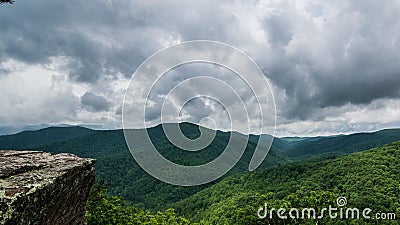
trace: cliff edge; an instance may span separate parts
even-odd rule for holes
[[[17,151],[7,150],[5,151],[0,151],[0,224],[9,225],[23,224],[54,225],[77,225],[85,224],[85,217],[86,203],[91,187],[95,181],[94,170],[93,166],[96,160],[92,159],[84,159],[71,154],[60,154],[54,155],[47,153],[36,151]]]

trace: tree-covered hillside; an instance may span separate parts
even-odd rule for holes
[[[145,209],[127,205],[122,196],[110,196],[105,194],[107,186],[100,182],[93,187],[89,198],[87,202],[86,215],[87,224],[90,225],[156,225],[185,225],[194,224],[182,217],[176,215],[173,209],[168,209],[164,212],[160,212],[152,213]]]
[[[276,204],[283,204],[292,199],[305,195],[305,198],[321,198],[328,202],[349,188],[348,180],[358,185],[370,182],[372,178],[363,174],[349,176],[357,171],[364,168],[368,171],[385,168],[383,165],[368,164],[364,152],[341,158],[336,158],[337,156],[363,150],[400,139],[400,130],[385,130],[372,133],[337,136],[333,137],[303,138],[292,140],[276,138],[268,155],[261,167],[252,173],[246,172],[259,136],[251,135],[246,151],[239,162],[224,178],[205,185],[193,187],[182,187],[166,184],[152,177],[142,170],[133,159],[127,147],[122,130],[96,131],[78,127],[51,128],[5,136],[0,136],[0,149],[34,149],[56,153],[66,152],[97,159],[96,168],[97,181],[103,179],[110,184],[107,194],[123,196],[129,204],[149,209],[153,212],[166,210],[170,207],[177,207],[178,212],[193,220],[214,221],[216,213],[221,214],[221,218],[230,221],[232,216],[242,217],[231,207],[237,207],[238,211],[249,210],[248,216],[254,219],[254,214],[249,212],[254,208],[246,208],[247,201],[257,203],[256,199],[272,201]],[[172,161],[187,165],[196,165],[211,161],[219,155],[228,142],[230,133],[218,131],[215,139],[208,148],[201,151],[189,153],[174,147],[166,138],[160,125],[147,130],[161,154]],[[181,129],[185,135],[193,139],[199,136],[199,126],[188,123],[181,123]],[[354,193],[363,196],[368,196],[361,190],[352,192],[347,196],[351,202],[356,203]],[[372,155],[370,160],[375,160],[382,156],[379,152]],[[399,180],[398,174],[391,171],[382,171],[389,174]],[[388,158],[383,158],[386,163],[392,167],[399,164],[387,162]],[[225,215],[225,209],[228,205],[228,209],[232,215]],[[311,157],[313,161],[300,161]],[[258,171],[263,168],[270,168],[263,171]],[[375,182],[380,182],[381,176]],[[358,161],[357,157],[363,158]],[[231,177],[238,173],[242,174]],[[226,201],[232,202],[227,205]]]
[[[369,133],[357,133],[348,135],[344,135],[323,137],[316,137],[299,139],[296,141],[288,141],[288,139],[284,138],[280,141],[284,141],[288,142],[287,147],[283,149],[283,153],[287,158],[295,161],[302,160],[307,158],[323,156],[343,155],[365,150],[400,140],[400,129],[388,129]]]
[[[11,135],[6,135],[0,136],[0,149],[11,149],[16,150],[34,148],[39,146],[46,145],[57,142],[83,137],[90,134],[96,133],[96,131],[86,128],[74,126],[69,127],[51,127],[38,130],[34,131],[24,131],[17,134]]]
[[[112,130],[110,131],[98,131],[80,138],[75,138],[51,144],[30,148],[55,153],[69,152],[82,157],[94,158],[98,160],[95,165],[96,171],[96,176],[98,180],[104,179],[110,186],[107,193],[114,195],[122,195],[129,203],[155,210],[166,209],[167,204],[181,200],[219,181],[200,186],[190,187],[183,187],[166,184],[152,177],[139,167],[131,155],[127,147],[122,130]],[[213,160],[223,151],[229,140],[230,133],[218,131],[214,140],[206,149],[196,152],[190,152],[184,151],[175,147],[168,141],[163,133],[161,126],[157,126],[147,130],[153,140],[159,151],[165,157],[177,163],[188,165],[196,165],[205,163]],[[226,176],[248,170],[248,165],[255,149],[255,143],[249,142],[246,150],[240,161]],[[287,162],[272,148],[261,167],[275,166]],[[181,126],[184,134],[193,139],[200,135],[198,126],[190,123],[182,123]]]
[[[317,221],[321,224],[399,224],[400,214],[400,141],[384,146],[334,159],[321,161],[317,160],[294,163],[266,169],[234,175],[190,197],[172,205],[179,214],[195,221],[201,221],[205,224],[316,224]],[[273,218],[259,219],[257,215],[257,210],[266,203],[270,207],[298,208],[313,207],[319,210],[330,205],[338,207],[336,201],[337,197],[344,197],[348,200],[346,207],[356,207],[360,209],[372,208],[372,219],[368,220],[362,218],[345,220],[340,218],[332,220],[326,217],[318,221],[305,219],[295,220],[280,220],[275,214]],[[374,218],[375,213],[396,213],[396,220],[378,220]]]

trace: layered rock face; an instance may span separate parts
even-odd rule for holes
[[[0,151],[0,224],[11,225],[23,224],[52,225],[72,225],[85,224],[85,216],[86,202],[91,188],[95,179],[93,166],[96,160],[90,159],[83,159],[71,154],[62,154],[52,155],[48,153],[33,151],[10,151]]]

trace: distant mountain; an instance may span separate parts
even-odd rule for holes
[[[324,138],[325,137],[320,136],[318,137],[284,137],[280,138],[284,141],[285,141],[295,144],[301,142],[313,140],[316,140]],[[334,137],[332,136],[326,136],[329,137]]]
[[[316,137],[290,137],[274,138],[273,145],[276,150],[282,155],[280,156],[290,161],[299,161],[310,158],[331,157],[348,154],[369,149],[400,140],[400,129],[387,129],[368,133],[358,133],[347,135],[318,136]],[[250,141],[257,142],[258,140],[258,135],[250,135]]]
[[[0,126],[0,136],[17,134],[24,131],[35,131],[46,128],[57,127],[78,127],[87,128],[93,130],[104,130],[103,126],[102,125],[94,124],[79,124],[75,125],[67,124],[52,124],[54,125],[46,124],[38,124],[34,125],[27,125],[18,127],[8,126]]]
[[[50,127],[38,130],[32,131],[25,131],[12,135],[6,135],[0,136],[0,149],[12,149],[16,150],[34,148],[39,146],[46,145],[60,141],[68,140],[85,136],[91,134],[95,133],[96,131],[81,127]]]
[[[25,131],[37,130],[49,127],[51,126],[47,124],[39,124],[37,125],[28,125],[20,127],[4,126],[0,126],[0,135],[8,135],[15,134],[20,132]]]
[[[347,135],[343,135],[322,137],[300,138],[292,139],[294,138],[282,138],[281,141],[288,141],[287,148],[284,148],[283,154],[289,159],[294,160],[300,160],[308,158],[326,156],[334,156],[348,154],[369,149],[393,142],[400,140],[400,129],[388,129],[369,133],[359,133]]]

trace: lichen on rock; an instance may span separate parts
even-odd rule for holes
[[[85,213],[86,203],[91,187],[94,182],[94,159],[84,159],[71,154],[61,154],[53,155],[49,153],[34,151],[16,151],[8,150],[6,151],[0,151],[0,224],[36,224],[40,225],[71,224],[85,224]]]

